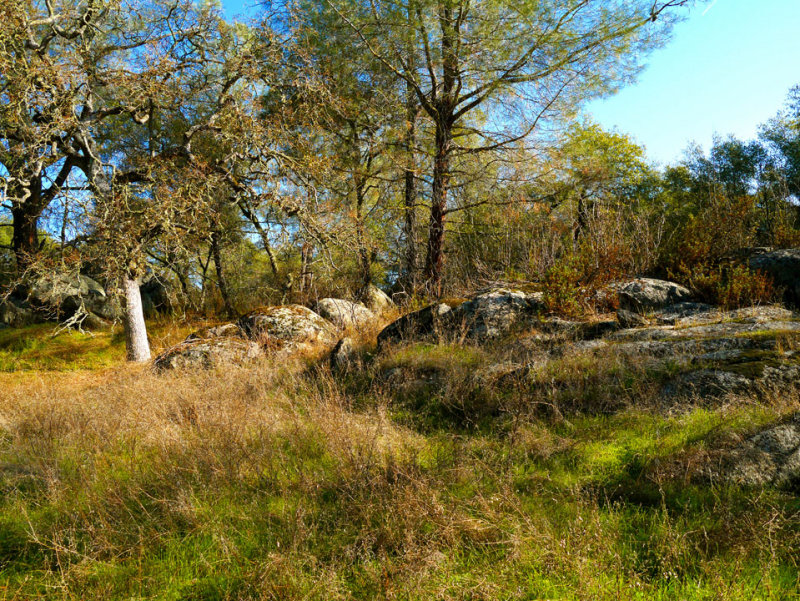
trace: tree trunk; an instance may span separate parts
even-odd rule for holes
[[[357,296],[364,296],[371,283],[371,259],[367,243],[364,219],[365,187],[366,181],[360,174],[356,174],[355,180],[356,206],[356,238],[359,272],[359,282]]]
[[[124,282],[124,290],[126,305],[124,317],[124,324],[126,339],[126,352],[128,360],[134,362],[147,362],[151,356],[143,310],[141,295],[138,281],[126,275]]]
[[[227,316],[233,316],[235,313],[231,300],[227,283],[224,273],[221,256],[219,238],[219,233],[215,230],[211,236],[211,246],[217,278],[217,285],[222,298],[225,312]]]
[[[267,254],[271,269],[274,276],[278,277],[278,270],[275,256],[271,246],[268,233],[264,228],[254,211],[243,201],[239,201],[238,204],[242,213],[251,223],[255,228],[262,242],[262,247]]]
[[[11,208],[12,220],[12,247],[16,260],[18,273],[22,274],[31,264],[39,250],[38,231],[38,220],[44,208],[41,199],[41,179],[32,176],[27,185],[17,188],[14,193],[16,197],[20,197],[24,199],[13,203]]]
[[[436,128],[436,153],[434,162],[433,173],[432,193],[425,275],[429,292],[437,296],[441,294],[441,280],[444,261],[443,249],[446,214],[447,214],[446,202],[450,175],[450,147],[452,140],[452,133],[451,126],[447,123],[439,123]]]
[[[307,293],[311,288],[313,277],[313,273],[311,269],[311,262],[313,251],[313,245],[308,242],[304,242],[301,249],[300,291],[301,295]]]
[[[12,210],[12,246],[16,261],[17,269],[20,274],[26,270],[30,265],[38,250],[38,240],[37,231],[38,215],[33,215],[23,210],[26,205],[22,205],[19,209]]]
[[[415,152],[416,140],[416,122],[418,109],[413,89],[408,85],[406,106],[407,114],[406,137],[405,141],[407,162],[404,172],[405,185],[404,194],[404,218],[403,233],[405,241],[405,246],[403,260],[403,284],[413,291],[416,287],[417,279],[417,248],[415,235],[416,227],[416,213],[417,185],[415,172],[416,166]]]

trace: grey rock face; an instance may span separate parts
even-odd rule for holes
[[[538,324],[537,316],[543,308],[539,294],[529,295],[521,291],[502,288],[488,291],[453,306],[445,303],[434,304],[404,316],[387,326],[378,336],[379,345],[392,341],[428,339],[435,336],[444,334],[457,338],[465,337],[477,341],[487,341],[504,336],[517,329]]]
[[[703,303],[686,301],[666,306],[655,314],[656,320],[659,324],[668,325],[676,325],[682,323],[700,323],[705,316],[709,317],[713,320],[716,314],[713,306]]]
[[[753,383],[749,378],[736,373],[715,369],[702,369],[684,374],[679,376],[665,386],[662,391],[663,396],[669,400],[687,399],[710,400],[724,397],[731,394],[750,392]]]
[[[649,278],[638,278],[617,287],[621,308],[631,311],[638,312],[645,310],[660,309],[678,303],[691,300],[692,295],[688,289],[673,282]]]
[[[405,340],[414,340],[427,339],[438,334],[443,326],[449,319],[453,307],[444,303],[437,303],[408,314],[389,324],[379,333],[377,339],[379,348],[388,343],[399,342]]]
[[[6,326],[13,327],[21,327],[35,322],[36,318],[27,301],[16,299],[11,299],[4,301],[0,301],[0,323]]]
[[[259,342],[266,350],[292,352],[325,352],[331,349],[338,340],[335,327],[328,321],[309,309],[300,305],[287,305],[258,309],[241,317],[237,324],[249,339]]]
[[[220,325],[204,328],[191,334],[186,338],[185,342],[189,342],[197,340],[206,340],[223,337],[240,338],[245,338],[244,333],[238,325],[233,323],[229,323]]]
[[[167,313],[172,309],[171,292],[171,287],[168,280],[158,277],[151,277],[141,284],[140,288],[145,316],[149,318],[155,316],[160,313]]]
[[[763,272],[772,278],[776,285],[785,289],[785,301],[800,307],[800,248],[775,250],[770,252],[756,254],[749,259],[749,267],[753,270]]]
[[[790,420],[767,428],[746,440],[733,451],[727,461],[723,473],[726,479],[741,485],[750,486],[772,485],[796,489],[800,483],[800,414],[795,414]]]
[[[366,307],[375,314],[380,315],[395,308],[395,304],[387,294],[377,287],[371,284],[367,288],[364,300]]]
[[[69,317],[82,308],[105,319],[113,319],[115,314],[105,290],[98,282],[87,276],[80,274],[57,274],[50,277],[39,278],[30,287],[28,298],[31,304],[55,315],[59,314],[63,317]]]
[[[619,309],[617,312],[617,319],[621,327],[626,328],[646,327],[650,322],[641,314],[623,309]]]
[[[223,337],[208,339],[200,339],[182,343],[164,352],[155,359],[153,365],[157,371],[163,371],[177,369],[207,369],[221,366],[227,364],[243,364],[263,356],[263,352],[260,346],[254,342],[240,339]]]
[[[453,310],[452,319],[454,328],[462,328],[468,337],[475,339],[493,339],[507,334],[516,328],[531,324],[534,316],[543,308],[537,296],[530,296],[521,291],[501,288],[477,296],[463,303]]]
[[[328,298],[320,300],[315,307],[315,311],[321,316],[334,324],[342,328],[354,328],[356,329],[364,327],[375,320],[375,315],[361,303],[354,302],[342,299]]]
[[[778,321],[774,322],[753,323],[727,322],[689,327],[682,327],[674,328],[669,326],[622,330],[609,335],[609,339],[622,342],[624,341],[668,340],[736,336],[750,333],[765,332],[795,332],[800,331],[800,321]]]

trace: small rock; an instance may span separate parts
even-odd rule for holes
[[[477,384],[485,386],[497,384],[501,380],[525,373],[529,369],[525,365],[513,362],[502,362],[478,370],[474,375],[474,380]]]

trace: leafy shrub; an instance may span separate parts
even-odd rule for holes
[[[773,281],[766,275],[759,272],[753,272],[743,265],[722,265],[712,266],[706,263],[700,263],[690,267],[682,265],[675,279],[682,281],[697,295],[706,302],[730,309],[767,303],[775,301],[778,297]]]
[[[550,312],[570,317],[579,317],[591,313],[600,313],[616,310],[616,295],[603,293],[606,285],[622,276],[626,272],[625,265],[626,250],[620,246],[610,245],[598,245],[587,242],[579,247],[577,251],[566,255],[556,262],[545,274],[543,279],[544,303]]]

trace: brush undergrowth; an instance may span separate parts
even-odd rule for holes
[[[290,599],[796,599],[800,542],[800,501],[790,492],[720,486],[699,476],[707,454],[798,408],[796,399],[779,395],[759,404],[736,403],[666,416],[635,400],[649,389],[635,383],[647,370],[615,363],[592,367],[579,355],[518,378],[510,387],[472,385],[476,372],[495,359],[491,350],[423,345],[390,351],[360,372],[334,377],[325,368],[269,365],[157,376],[140,368],[0,375],[0,585],[4,598],[221,600]],[[384,373],[395,369],[423,383],[398,392]],[[559,414],[535,410],[545,385],[555,391],[548,402],[561,403]],[[610,395],[628,394],[623,403],[597,396],[606,381]],[[580,403],[565,402],[583,393]],[[593,398],[600,410],[588,410]]]

